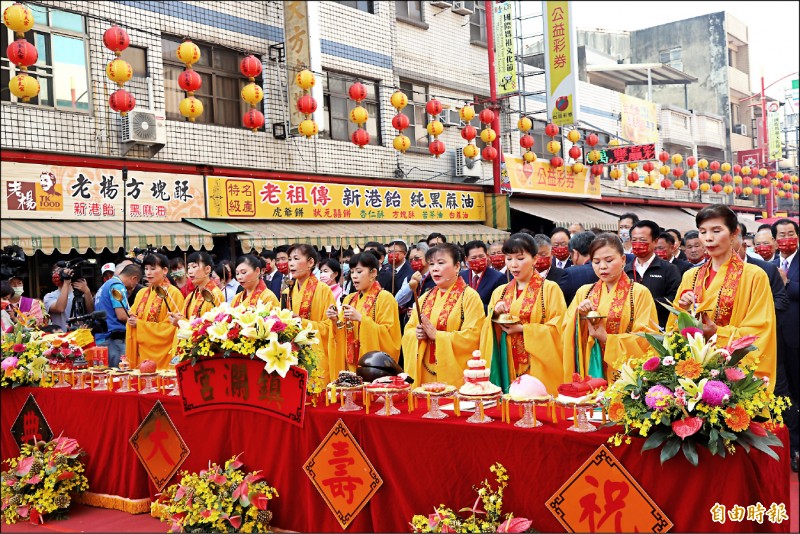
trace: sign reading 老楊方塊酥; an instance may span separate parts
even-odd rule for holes
[[[127,182],[123,184],[121,169],[109,169],[45,165],[4,161],[0,166],[1,172],[2,201],[0,205],[4,217],[18,219],[83,220],[123,220],[123,193],[126,197],[127,220],[164,221],[179,221],[184,218],[203,218],[205,214],[203,176],[193,175],[129,171]]]
[[[518,91],[515,45],[514,16],[514,7],[511,1],[496,4],[493,18],[496,56],[497,94],[502,95]]]
[[[647,144],[645,145],[623,146],[600,150],[600,159],[596,162],[599,164],[607,164],[612,165],[643,161],[656,160],[656,151],[655,144]]]
[[[571,1],[543,1],[543,12],[545,19],[544,35],[545,51],[547,111],[549,120],[559,126],[576,124],[579,120],[578,87],[576,43],[574,35],[571,6]]]
[[[505,162],[510,182],[512,193],[522,193],[589,198],[600,198],[601,194],[600,178],[589,175],[587,167],[579,173],[573,173],[571,169],[561,168],[553,169],[547,161],[538,160],[531,163],[524,162],[520,157],[504,153]]]
[[[241,218],[291,220],[320,220],[324,219],[394,221],[399,220],[441,222],[466,221],[485,221],[484,194],[478,191],[446,191],[391,187],[294,182],[264,179],[207,177],[207,205],[209,218]]]
[[[184,411],[188,415],[216,409],[235,409],[253,411],[271,416],[298,426],[303,426],[308,375],[307,370],[292,365],[284,378],[276,373],[266,373],[262,360],[239,356],[230,356],[226,358],[219,357],[198,359],[194,364],[188,361],[177,364],[176,370]]]

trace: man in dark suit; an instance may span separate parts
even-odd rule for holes
[[[396,240],[389,243],[388,256],[388,263],[390,270],[390,275],[392,275],[392,270],[394,271],[390,286],[387,290],[395,296],[404,282],[410,278],[414,271],[406,259],[408,252],[408,246],[403,240]]]
[[[594,284],[598,279],[591,264],[589,257],[589,250],[592,242],[596,236],[592,231],[578,232],[570,238],[569,244],[572,266],[566,269],[562,275],[561,286],[567,305],[569,305],[580,287],[586,284]]]
[[[673,302],[682,278],[677,267],[662,259],[655,254],[656,241],[660,233],[660,227],[655,222],[648,220],[639,220],[631,229],[631,249],[635,258],[628,261],[625,267],[625,272],[631,280],[647,287],[656,303],[666,301]],[[657,304],[656,308],[658,317],[659,326],[665,327],[670,314],[669,310]]]
[[[552,258],[553,266],[561,269],[565,269],[573,265],[570,255],[571,250],[569,244],[571,236],[568,230],[562,227],[556,227],[550,234]]]
[[[278,271],[276,264],[277,254],[271,250],[266,250],[261,253],[261,257],[262,257],[266,266],[264,270],[263,279],[268,289],[273,292],[276,296],[281,294],[281,289],[283,278],[283,274]]]
[[[683,237],[680,231],[676,229],[668,229],[664,232],[671,234],[674,239],[672,252],[672,256],[677,259],[680,259],[685,261],[687,260],[685,252],[681,248]]]
[[[793,471],[797,472],[800,458],[800,430],[798,426],[798,403],[800,403],[800,330],[797,326],[800,322],[800,265],[797,257],[798,241],[798,224],[789,219],[780,219],[772,226],[773,236],[777,241],[779,256],[774,263],[779,269],[779,274],[785,286],[789,302],[788,309],[783,313],[777,314],[778,360],[775,393],[789,396],[793,406],[784,414],[790,434],[791,465]]]
[[[538,273],[546,279],[554,282],[560,285],[565,270],[552,265],[552,248],[550,238],[543,234],[537,234],[533,236],[537,247],[537,256],[535,259],[535,268]]]
[[[461,271],[460,275],[468,285],[478,292],[484,304],[484,308],[488,308],[493,291],[498,287],[506,282],[506,276],[496,270],[489,267],[489,263],[488,246],[482,241],[476,240],[468,243],[464,246],[464,251],[467,264],[469,268]]]
[[[694,266],[691,263],[678,257],[673,255],[673,251],[675,247],[675,238],[673,234],[665,231],[660,234],[656,243],[655,254],[660,258],[674,265],[678,270],[681,277],[688,270]]]

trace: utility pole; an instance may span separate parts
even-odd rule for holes
[[[500,106],[498,105],[495,63],[494,37],[493,18],[494,0],[484,0],[486,28],[488,59],[490,94],[490,108],[494,113],[494,118],[492,124],[492,128],[497,134],[493,144],[496,151],[496,156],[493,162],[493,194],[501,194],[501,160],[502,156],[500,139],[501,135]]]

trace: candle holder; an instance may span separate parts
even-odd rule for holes
[[[400,410],[393,406],[393,393],[387,391],[383,394],[384,402],[384,407],[380,408],[376,411],[376,415],[383,416],[388,416],[400,414]]]
[[[476,409],[475,413],[466,420],[467,423],[478,424],[483,424],[493,422],[493,418],[485,414],[485,402],[494,400],[497,401],[502,397],[502,392],[490,395],[472,396],[459,394],[458,399],[463,400],[470,401],[475,403]]]
[[[422,386],[412,391],[412,395],[417,398],[422,397],[426,397],[428,411],[421,417],[427,419],[443,419],[449,416],[440,409],[440,399],[452,397],[456,391],[456,387],[447,385],[443,391],[427,391]],[[414,400],[414,404],[416,404],[417,400]]]
[[[70,388],[71,384],[67,381],[64,375],[64,370],[60,368],[53,369],[53,373],[55,378],[55,382],[52,388]]]
[[[522,428],[534,428],[542,426],[542,422],[537,420],[534,415],[534,404],[531,400],[530,402],[519,403],[523,406],[523,417],[514,424],[514,426]]]
[[[593,406],[579,405],[576,408],[573,424],[567,430],[580,433],[596,432],[597,428],[589,422],[589,415],[593,410]]]
[[[172,382],[172,387],[170,393],[166,396],[180,396],[180,388],[179,388],[177,376],[173,376],[172,378],[171,376]]]
[[[130,373],[126,372],[120,372],[121,380],[121,387],[115,391],[118,393],[125,393],[133,391],[131,387],[131,377]]]
[[[158,393],[158,389],[154,386],[153,382],[157,375],[156,373],[144,373],[140,375],[140,379],[144,379],[145,383],[144,388],[140,389],[139,394],[147,394]]]
[[[90,387],[86,382],[88,372],[84,370],[75,370],[73,374],[73,382],[72,389],[75,390],[85,389],[89,389]]]
[[[107,391],[109,388],[109,384],[108,379],[109,375],[108,372],[97,372],[92,375],[92,381],[93,385],[92,390],[95,391]],[[94,384],[95,377],[98,383]]]

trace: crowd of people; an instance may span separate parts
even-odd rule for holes
[[[132,365],[149,358],[165,369],[175,355],[178,320],[199,316],[224,302],[236,307],[262,302],[290,309],[319,332],[321,365],[327,377],[334,380],[341,370],[355,371],[361,354],[384,351],[419,383],[435,381],[459,386],[468,360],[477,348],[488,362],[499,357],[510,381],[523,374],[536,375],[551,392],[575,374],[611,380],[625,359],[646,352],[649,343],[639,334],[675,328],[675,317],[659,301],[701,316],[706,337],[716,336],[718,346],[747,335],[756,335],[758,372],[777,393],[790,397],[793,405],[786,418],[790,427],[792,466],[797,470],[798,448],[797,406],[798,390],[800,267],[797,262],[798,224],[784,218],[750,236],[729,207],[714,204],[701,210],[696,217],[697,229],[683,234],[631,213],[621,214],[617,233],[587,230],[577,223],[543,235],[523,230],[498,243],[474,241],[458,247],[436,232],[414,245],[398,240],[387,244],[368,242],[360,249],[325,256],[309,244],[293,244],[216,263],[206,251],[170,259],[158,252],[102,266],[104,283],[93,296],[85,282],[56,264],[53,271],[54,290],[42,302],[24,296],[22,280],[16,277],[1,285],[4,331],[21,315],[43,326],[49,316],[50,328],[67,329],[71,314],[104,311],[106,328],[95,336],[98,344],[109,346],[109,365],[116,366],[125,354]],[[496,319],[505,314],[515,319],[498,324]],[[580,320],[597,314],[601,321]]]

